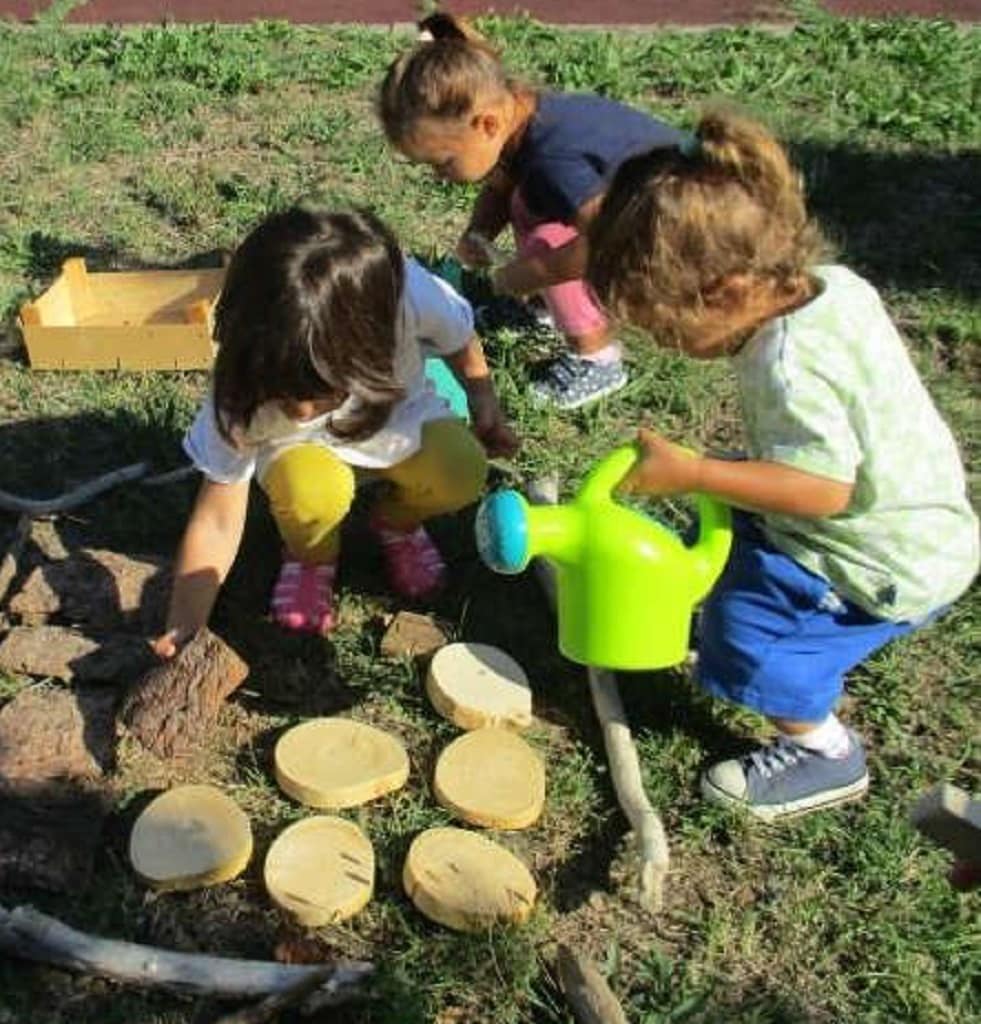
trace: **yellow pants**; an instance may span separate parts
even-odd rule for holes
[[[366,471],[365,476],[388,482],[375,511],[383,521],[395,529],[413,529],[432,516],[452,513],[477,500],[485,485],[488,465],[482,448],[463,419],[434,420],[422,426],[422,448],[403,462],[385,469]],[[289,553],[307,565],[336,560],[339,549],[339,526],[348,513],[354,497],[356,482],[354,470],[325,446],[309,444],[288,448],[269,465],[260,483],[268,497],[271,511]]]

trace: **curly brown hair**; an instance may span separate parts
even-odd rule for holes
[[[826,249],[822,234],[807,214],[802,183],[782,147],[761,124],[731,111],[715,110],[701,117],[693,138],[680,146],[652,151],[632,158],[621,165],[590,228],[587,277],[601,302],[616,316],[646,328],[663,344],[680,344],[697,334],[702,316],[728,280],[742,275],[767,286],[775,296],[793,294]]]
[[[483,37],[465,21],[443,12],[428,17],[417,24],[422,34],[419,42],[390,65],[378,92],[377,111],[388,141],[396,146],[413,133],[422,119],[455,120],[465,117],[481,98],[492,98],[519,91],[522,87],[508,75],[496,52]]]
[[[260,406],[269,401],[328,397],[356,399],[345,407],[344,414],[331,416],[330,432],[353,441],[369,437],[385,423],[393,405],[403,397],[403,389],[393,374],[404,279],[404,259],[391,231],[368,211],[325,212],[296,207],[269,216],[244,239],[232,258],[215,311],[215,339],[218,344],[213,383],[218,428],[224,437],[233,444],[235,428],[246,428]]]

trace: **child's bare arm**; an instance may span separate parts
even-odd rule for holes
[[[502,172],[496,171],[489,177],[476,201],[467,227],[457,246],[457,255],[466,265],[475,266],[487,264],[486,253],[478,246],[472,245],[468,237],[475,234],[481,236],[489,242],[498,236],[510,221],[510,208],[513,191],[513,182]]]
[[[503,294],[521,295],[528,294],[565,281],[580,280],[585,276],[588,254],[587,232],[589,223],[595,216],[602,202],[602,194],[590,199],[578,210],[575,223],[580,234],[564,245],[539,254],[514,260],[494,272],[493,279],[495,290]]]
[[[619,487],[621,492],[661,495],[695,492],[709,494],[740,508],[810,517],[830,516],[846,511],[854,489],[852,484],[820,476],[778,463],[759,461],[732,461],[694,455],[650,431],[640,431],[641,458]]]
[[[165,633],[153,642],[154,651],[163,658],[172,657],[184,642],[207,623],[220,587],[233,563],[242,537],[248,500],[249,483],[221,484],[206,479],[202,484],[177,553],[173,585]]]
[[[474,432],[484,445],[491,456],[508,456],[514,454],[519,444],[516,436],[508,425],[495,391],[480,339],[475,334],[466,346],[458,352],[446,357],[446,361],[466,391]]]

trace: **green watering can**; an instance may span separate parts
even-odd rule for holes
[[[566,505],[531,505],[515,490],[498,491],[481,502],[476,521],[477,545],[483,560],[492,570],[509,575],[523,571],[534,556],[543,556],[555,567],[560,648],[565,656],[579,663],[611,669],[642,670],[670,667],[681,663],[687,655],[692,610],[707,594],[724,568],[732,543],[730,508],[707,496],[698,495],[699,532],[697,541],[689,547],[671,530],[650,517],[617,503],[611,494],[639,457],[639,449],[632,445],[615,450],[592,469],[575,499]]]

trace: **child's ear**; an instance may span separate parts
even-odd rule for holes
[[[719,279],[702,291],[702,298],[706,307],[727,312],[742,309],[750,302],[755,293],[756,281],[750,274],[731,274]]]

